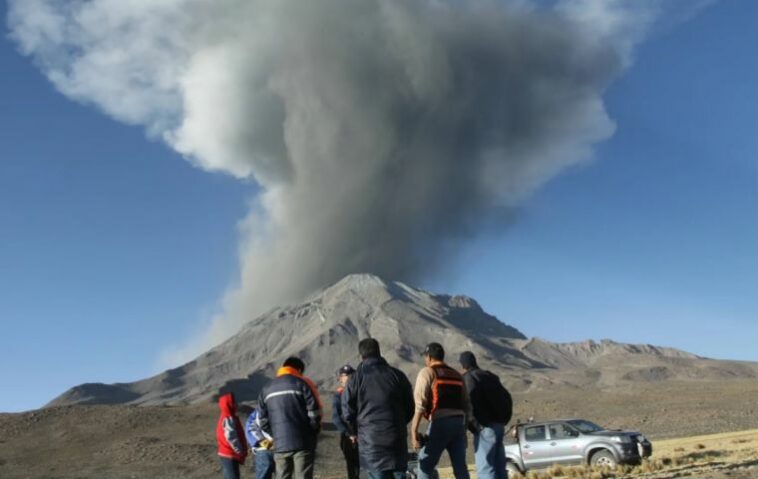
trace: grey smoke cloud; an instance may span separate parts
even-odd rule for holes
[[[445,264],[445,248],[476,233],[485,222],[496,221],[536,188],[566,168],[591,157],[591,146],[613,134],[614,126],[605,111],[601,94],[630,61],[631,51],[656,16],[656,2],[569,0],[538,8],[526,2],[431,0],[130,0],[57,1],[53,0],[11,0],[8,23],[13,37],[62,93],[78,101],[93,105],[122,122],[144,126],[151,137],[160,138],[199,167],[257,181],[262,190],[242,227],[240,278],[223,299],[223,311],[207,330],[178,352],[184,360],[231,335],[241,324],[274,305],[290,301],[353,272],[370,272],[394,279],[416,281]]]

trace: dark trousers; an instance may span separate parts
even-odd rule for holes
[[[220,461],[222,466],[223,475],[224,479],[240,479],[240,464],[235,460],[230,458],[220,457]]]
[[[347,435],[341,433],[340,438],[340,448],[342,451],[346,463],[347,473],[347,479],[359,479],[359,456],[358,445],[353,443]]]

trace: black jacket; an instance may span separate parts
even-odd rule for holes
[[[384,358],[369,358],[362,361],[348,382],[342,396],[342,413],[349,430],[358,436],[360,454],[367,468],[372,471],[406,470],[408,461],[407,425],[413,417],[414,405],[412,386],[403,372],[388,365]]]
[[[275,452],[286,452],[302,450],[316,450],[316,439],[321,427],[321,407],[317,392],[314,387],[303,378],[292,374],[281,374],[264,387],[259,396],[258,409],[258,421],[261,428],[273,437],[274,447]]]
[[[506,424],[510,421],[512,413],[512,399],[509,392],[505,389],[497,375],[485,370],[475,368],[466,372],[463,377],[471,402],[474,416],[477,422],[483,426],[489,426],[494,423]]]
[[[342,417],[342,394],[343,390],[339,390],[333,395],[332,406],[332,421],[334,425],[341,434],[345,435],[349,435],[348,428],[344,421]]]

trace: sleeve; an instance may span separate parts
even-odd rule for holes
[[[223,429],[224,437],[229,445],[237,454],[242,455],[245,453],[243,443],[244,445],[244,438],[240,438],[237,432],[237,428],[233,417],[230,416],[223,419]]]
[[[271,436],[262,430],[258,418],[259,416],[256,410],[249,417],[245,426],[245,435],[250,446],[254,448],[257,447],[260,442],[266,439],[272,440]]]
[[[267,407],[266,403],[264,399],[265,389],[261,393],[258,400],[258,404],[256,412],[256,422],[261,431],[265,432],[265,433],[271,437],[272,433],[269,420],[269,416]]]
[[[412,420],[415,411],[414,396],[413,388],[409,380],[403,372],[399,371],[398,372],[401,378],[402,395],[403,403],[402,405],[405,412],[405,416],[406,424]]]
[[[468,373],[463,374],[463,378],[466,390],[467,390],[469,397],[471,397],[476,384],[476,382],[470,372],[466,372]]]
[[[321,427],[322,412],[321,407],[321,403],[316,386],[310,380],[304,379],[303,384],[303,390],[307,412],[311,427],[316,431],[320,431]]]
[[[257,415],[254,410],[248,417],[245,423],[244,431],[247,441],[250,446],[254,448],[257,444],[260,439],[256,437],[256,430],[257,428],[255,424]]]
[[[357,407],[358,371],[350,377],[346,386],[341,396],[341,410],[343,422],[347,430],[347,434],[355,435],[357,430]]]
[[[339,431],[341,433],[346,435],[349,434],[347,427],[342,417],[342,398],[345,393],[336,393],[333,398],[332,405],[332,421],[335,426]]]
[[[415,412],[420,412],[425,414],[428,413],[431,408],[430,400],[431,396],[432,371],[428,368],[424,368],[418,373],[414,391]]]
[[[479,431],[480,427],[473,413],[473,410],[467,383],[462,390],[463,396],[463,403],[466,423],[469,429],[470,430],[475,433]],[[464,382],[465,384],[465,377]]]

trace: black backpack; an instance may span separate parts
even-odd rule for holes
[[[479,384],[483,393],[482,401],[487,405],[488,416],[494,422],[506,424],[511,420],[513,411],[513,403],[512,396],[502,384],[498,376],[488,371],[478,370],[476,374],[472,374],[472,379]]]

